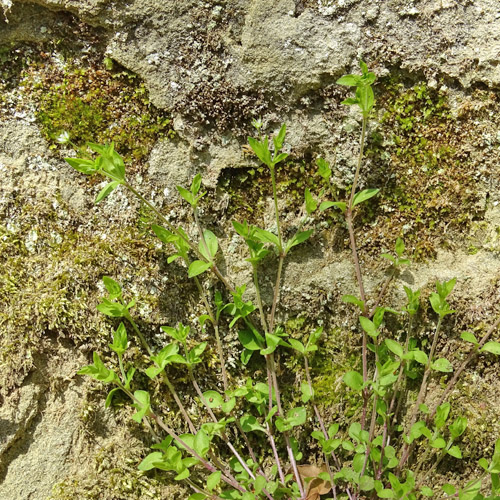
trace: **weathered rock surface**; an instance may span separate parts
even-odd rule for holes
[[[175,140],[161,138],[152,149],[146,169],[132,178],[157,205],[169,210],[172,220],[186,218],[174,187],[188,184],[194,173],[203,172],[205,186],[216,189],[224,172],[258,166],[244,151],[250,120],[262,115],[265,133],[274,133],[282,122],[288,122],[286,149],[299,161],[310,165],[319,153],[332,161],[334,183],[342,188],[351,183],[356,160],[359,114],[340,105],[346,91],[333,84],[344,72],[357,71],[358,57],[363,57],[379,77],[376,98],[384,104],[382,89],[425,81],[428,88],[447,96],[452,124],[438,129],[433,138],[411,137],[408,156],[402,160],[394,142],[404,136],[401,127],[379,141],[390,153],[369,157],[361,182],[376,179],[384,189],[399,178],[393,164],[402,165],[409,185],[417,156],[434,153],[437,165],[420,189],[425,196],[441,192],[439,217],[458,212],[456,228],[448,237],[446,220],[406,220],[422,207],[410,199],[381,202],[380,211],[401,221],[396,233],[378,234],[379,247],[365,234],[360,234],[362,249],[390,251],[397,236],[440,231],[444,248],[437,248],[435,261],[413,266],[399,277],[401,283],[429,292],[436,279],[458,278],[457,304],[469,309],[459,324],[490,323],[498,312],[500,200],[499,108],[500,72],[500,7],[497,0],[458,1],[452,0],[185,0],[161,2],[157,0],[41,0],[1,2],[6,20],[0,20],[0,45],[21,42],[38,43],[59,40],[62,45],[75,42],[66,26],[90,25],[101,52],[143,79],[153,104],[172,113]],[[96,208],[91,199],[104,186],[93,183],[89,195],[87,180],[69,170],[40,134],[35,109],[18,111],[15,91],[0,119],[0,227],[11,251],[18,251],[21,264],[47,248],[55,248],[50,266],[37,261],[34,280],[68,278],[58,287],[68,292],[63,297],[38,299],[48,287],[11,282],[10,269],[0,281],[2,294],[26,292],[35,298],[37,318],[24,317],[23,329],[32,322],[51,338],[65,335],[75,344],[39,349],[25,339],[33,332],[18,331],[19,339],[2,346],[2,362],[7,366],[0,417],[0,498],[45,500],[56,483],[67,480],[59,498],[143,498],[143,490],[158,498],[184,498],[185,490],[156,490],[135,471],[144,453],[139,437],[130,438],[130,430],[121,420],[102,419],[103,409],[74,372],[89,361],[86,342],[94,349],[108,349],[110,325],[98,335],[67,331],[73,317],[93,311],[100,292],[95,283],[102,275],[118,273],[132,289],[148,289],[154,306],[163,292],[171,304],[164,311],[176,319],[184,314],[191,321],[193,311],[175,311],[176,301],[189,295],[179,267],[161,279],[155,264],[145,269],[140,259],[154,251],[134,243],[122,254],[110,237],[109,226],[141,225],[131,214],[137,205],[121,190]],[[321,234],[306,250],[298,250],[284,267],[282,320],[328,307],[339,315],[339,327],[351,329],[351,314],[339,299],[343,293],[356,293],[356,283],[344,232],[331,241],[321,233],[328,225],[324,219],[316,227]],[[228,238],[230,194],[214,195],[215,215],[202,214],[212,227],[217,227],[226,256],[225,271],[238,284],[248,284],[249,298],[254,293],[245,254],[237,238]],[[498,411],[500,388],[494,370],[485,363],[470,375],[476,388],[490,386],[482,413],[492,416]],[[387,275],[371,254],[361,261],[367,269],[366,288],[374,296]],[[31,230],[16,239],[19,215],[27,205],[34,205],[27,222],[56,228],[46,236]],[[91,244],[100,250],[75,255],[71,266],[63,259],[80,244],[78,233],[93,233]],[[376,133],[384,113],[394,113],[401,122],[412,117],[385,104],[369,127]],[[463,190],[466,179],[446,171],[445,158],[457,154],[456,167],[474,179]],[[272,228],[274,223],[268,189],[251,209],[267,204],[268,215],[262,217],[265,227]],[[155,334],[160,323],[148,303],[141,311],[145,325]],[[469,215],[445,204],[466,195],[465,190],[475,191],[466,204]],[[49,310],[65,316],[61,323],[37,320]],[[262,286],[264,299],[269,303],[275,268]],[[378,231],[377,219],[367,213],[363,232]],[[94,267],[96,271],[80,283],[78,267]],[[55,51],[45,55],[48,64],[65,64]],[[425,106],[425,100],[400,102],[400,108]],[[455,338],[439,346],[446,355],[459,341]],[[94,445],[83,444],[96,428],[101,432]],[[299,212],[286,213],[288,226],[295,227]],[[479,418],[474,403],[466,404],[472,420]],[[94,411],[100,416],[87,426],[84,416]],[[120,457],[121,468],[112,476],[115,457]],[[55,210],[36,212],[43,201]],[[400,301],[403,294],[391,288],[392,299]],[[64,232],[72,237],[58,249]],[[96,456],[101,448],[105,457],[96,465]],[[90,50],[82,44],[83,59]],[[488,432],[500,431],[494,422]],[[381,174],[371,171],[382,165]],[[442,177],[454,178],[448,185]],[[231,359],[239,358],[235,348]]]

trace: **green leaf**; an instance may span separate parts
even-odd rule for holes
[[[271,161],[271,156],[268,145],[268,138],[266,137],[262,143],[254,138],[248,137],[248,143],[253,151],[256,155],[262,162],[268,166],[272,166],[273,164],[272,159]]]
[[[214,258],[218,250],[218,242],[217,238],[214,233],[208,230],[206,230],[203,232],[206,245],[208,249],[208,254],[205,245],[202,240],[199,243],[199,250],[202,255],[209,261],[213,261]]]
[[[375,326],[375,325],[371,320],[364,316],[360,316],[359,321],[364,331],[370,336],[375,338],[380,334]]]
[[[224,413],[229,414],[234,408],[236,403],[236,399],[237,398],[233,397],[226,401],[227,402],[222,403],[221,408]]]
[[[206,481],[206,487],[210,492],[220,483],[221,477],[221,471],[216,471],[211,474],[208,477]]]
[[[305,353],[305,348],[303,344],[299,341],[294,339],[288,339],[288,341],[292,347],[294,349],[303,354]]]
[[[451,363],[445,358],[439,358],[431,364],[431,368],[434,370],[441,372],[450,373],[448,372],[453,372],[453,367]]]
[[[336,83],[339,85],[350,86],[358,86],[361,82],[361,76],[352,74],[348,74],[350,75],[345,75],[338,79]]]
[[[477,346],[478,345],[478,341],[474,334],[473,334],[469,332],[462,332],[461,337],[462,340],[469,342]]]
[[[137,411],[133,416],[132,414],[132,419],[139,423],[140,423],[145,416],[149,413],[150,405],[150,396],[148,392],[143,390],[139,390],[134,392],[134,398],[138,401],[131,406],[136,407]]]
[[[446,402],[437,407],[436,412],[434,419],[434,423],[437,429],[438,429],[442,428],[445,424],[448,418],[450,412],[451,406],[448,402]]]
[[[99,203],[101,201],[111,194],[120,184],[119,182],[115,181],[108,183],[98,194],[95,200],[95,204]]]
[[[310,335],[308,341],[306,345],[306,352],[311,352],[317,350],[317,344],[321,336],[323,331],[323,327],[319,327]]]
[[[405,248],[405,246],[403,241],[399,236],[396,241],[395,250],[398,257],[401,257],[404,252]]]
[[[331,171],[329,163],[322,158],[317,158],[316,163],[318,167],[318,174],[324,179],[328,181],[331,175]]]
[[[124,324],[121,322],[116,331],[114,332],[113,343],[108,346],[119,355],[123,355],[127,349],[128,342],[126,329]]]
[[[436,286],[439,296],[444,300],[450,294],[454,287],[457,281],[457,278],[454,278],[448,281],[443,281],[443,284],[438,281],[436,282]]]
[[[454,495],[456,491],[455,486],[454,486],[450,484],[445,484],[442,486],[442,490],[448,495]]]
[[[266,433],[266,430],[262,427],[254,416],[250,415],[243,415],[240,419],[240,423],[243,430],[245,432],[259,431],[265,433]]]
[[[366,475],[361,477],[359,482],[359,486],[362,491],[370,491],[374,489],[374,479],[371,477]]]
[[[203,430],[199,430],[195,437],[193,444],[193,449],[203,458],[208,452],[210,448],[210,440],[207,434]]]
[[[113,397],[117,391],[121,390],[120,388],[116,387],[117,388],[113,388],[108,394],[105,401],[105,408],[107,408],[111,406]]]
[[[434,493],[434,491],[430,488],[426,486],[425,486],[420,489],[420,493],[424,496],[429,497],[433,497]]]
[[[277,247],[279,247],[279,241],[278,236],[268,231],[264,230],[260,228],[255,228],[254,233],[254,235],[255,239],[263,243],[270,243],[276,246]]]
[[[402,358],[404,354],[404,351],[402,346],[397,342],[391,339],[385,339],[385,343],[388,349],[399,357]]]
[[[409,352],[410,358],[408,359],[413,359],[418,363],[424,365],[428,364],[428,357],[426,353],[417,349],[414,350]]]
[[[441,437],[439,437],[433,440],[429,443],[431,447],[439,449],[442,449],[446,447],[446,443],[444,439]]]
[[[364,85],[357,88],[356,93],[356,97],[359,102],[359,105],[362,111],[364,116],[367,117],[374,104],[374,95],[372,87],[369,85]]]
[[[258,475],[255,480],[254,483],[254,489],[256,494],[260,494],[265,487],[267,482],[265,477],[261,475]]]
[[[91,175],[97,172],[98,168],[93,160],[77,158],[64,158],[65,161],[76,170],[82,173],[87,175]]]
[[[313,232],[313,229],[305,231],[296,233],[287,243],[285,253],[289,253],[288,252],[291,248],[304,242],[310,237]]]
[[[456,439],[464,433],[467,427],[467,418],[465,417],[457,417],[452,424],[448,428],[453,439]]]
[[[344,202],[339,202],[325,201],[320,204],[320,210],[321,212],[331,207],[335,207],[340,209],[341,211],[345,213],[346,211],[346,203]]]
[[[364,309],[364,302],[356,297],[352,295],[345,295],[342,297],[342,301],[346,303],[350,303],[355,305],[359,307],[362,312]]]
[[[243,365],[246,366],[250,360],[254,352],[254,351],[246,349],[243,349],[240,356],[240,359]]]
[[[263,348],[263,346],[258,340],[252,331],[248,330],[240,330],[238,333],[238,337],[241,343],[246,349],[250,351],[254,351],[259,350]]]
[[[359,372],[355,371],[349,371],[344,375],[343,379],[346,385],[352,389],[356,391],[360,391],[363,387],[363,378],[361,374]]]
[[[201,174],[197,174],[193,179],[190,190],[194,197],[195,196],[196,196],[200,190],[202,178]]]
[[[317,201],[313,198],[309,189],[310,188],[306,188],[305,191],[305,200],[306,210],[309,215],[310,215],[317,209],[318,205]]]
[[[107,276],[103,276],[102,280],[108,292],[110,300],[114,300],[122,295],[122,288],[120,284],[111,278]]]
[[[218,392],[213,390],[210,390],[203,393],[203,394],[208,406],[211,408],[217,408],[221,406],[223,404],[224,400],[222,396]]]
[[[287,412],[287,420],[289,424],[293,427],[302,425],[306,422],[307,416],[307,412],[305,407],[296,407],[298,408],[293,408]]]
[[[462,455],[461,451],[457,445],[453,446],[448,450],[447,451],[448,454],[456,458],[461,459],[462,459]]]
[[[107,383],[113,382],[118,380],[116,373],[112,370],[107,369],[96,352],[93,352],[93,358],[94,364],[86,366],[79,370],[77,373],[83,375],[87,375],[97,380]]]
[[[275,155],[282,148],[286,134],[286,124],[283,124],[280,129],[278,135],[273,138],[273,142],[275,147]]]
[[[314,395],[314,392],[307,382],[302,382],[301,385],[301,389],[302,395],[301,399],[303,403],[307,403]]]
[[[212,267],[212,263],[199,260],[194,260],[190,265],[188,271],[188,277],[191,278],[199,275],[203,273]]]
[[[352,205],[353,207],[371,198],[377,194],[380,190],[381,189],[366,189],[355,194]]]
[[[141,461],[141,462],[138,467],[139,470],[144,471],[148,471],[154,469],[155,467],[154,463],[161,462],[164,455],[160,452],[154,452],[149,454]]]
[[[153,231],[158,238],[164,243],[169,244],[174,244],[179,238],[179,237],[168,230],[158,225],[154,224],[150,227],[152,227]]]
[[[126,308],[121,304],[109,301],[108,299],[102,299],[101,303],[97,305],[97,310],[106,315],[112,317],[123,317],[126,312]]]
[[[489,352],[496,355],[500,355],[500,342],[490,341],[485,343],[483,347],[481,348],[480,352]]]
[[[195,207],[197,203],[196,199],[192,192],[188,190],[181,186],[176,186],[176,188],[180,194],[183,199],[188,202],[191,206]]]

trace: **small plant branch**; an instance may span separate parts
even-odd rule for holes
[[[253,277],[257,303],[259,311],[261,323],[262,328],[265,333],[269,333],[268,327],[265,316],[261,295],[259,282],[258,277],[258,267],[256,263],[252,263],[253,271]]]
[[[284,431],[283,434],[289,458],[296,480],[302,498],[304,497],[305,491],[299,474],[296,461],[293,452],[291,445],[290,438],[288,431]],[[276,375],[275,363],[273,353],[269,357],[269,361],[276,399],[278,411],[277,413],[280,415],[284,415],[281,403],[281,399]]]
[[[187,244],[200,260],[205,260],[197,247],[192,241],[185,237],[185,235],[174,226],[171,223],[160,211],[127,182],[123,185],[128,189],[139,199],[148,206],[167,227],[172,232],[178,236]],[[213,263],[211,270],[230,292],[235,292],[234,288],[221,273],[217,266]]]
[[[437,407],[441,405],[446,399],[455,386],[461,374],[472,360],[477,356],[481,347],[486,343],[489,338],[496,330],[500,324],[500,316],[489,329],[483,337],[476,348],[472,350],[468,356],[463,362],[457,370],[452,378],[432,411],[429,415],[428,420],[430,420],[434,417]]]
[[[274,331],[275,315],[277,304],[279,299],[282,269],[285,256],[284,254],[280,253],[278,264],[278,269],[277,273],[275,286],[273,300],[269,322],[269,330],[271,334]]]
[[[195,458],[211,473],[216,471],[217,469],[183,441],[163,420],[150,409],[147,416],[154,420],[170,437]],[[237,480],[229,474],[226,476],[223,471],[220,478],[229,485],[243,493],[247,491],[243,486],[239,484]],[[117,383],[118,387],[124,392],[136,403],[141,404],[130,391],[125,388],[121,383]]]
[[[215,335],[218,354],[219,358],[219,362],[221,367],[221,373],[224,390],[226,392],[228,389],[228,379],[225,364],[225,359],[219,332],[219,327],[218,322],[209,303],[207,295],[205,291],[198,278],[195,275],[194,280],[211,321],[214,328]]]
[[[244,469],[253,480],[256,480],[255,476],[239,453],[230,441],[227,435],[223,429],[221,435],[222,439],[231,451],[235,457]],[[210,407],[199,386],[194,376],[193,371],[191,367],[188,368],[190,378],[195,389],[200,399],[205,407],[211,418],[214,423],[218,422],[217,418]],[[272,500],[271,495],[265,490],[263,490],[268,499]]]
[[[310,377],[310,372],[308,360],[307,356],[304,356],[304,362],[306,377],[309,388],[310,394],[313,394],[311,401],[314,411],[322,432],[325,439],[328,440],[329,438],[325,425],[318,408],[314,400],[314,394],[311,376]],[[334,499],[337,499],[336,487],[327,454],[325,452],[325,462],[330,478]],[[340,463],[334,451],[332,451],[331,455],[335,462],[337,466],[337,470],[341,469]]]
[[[372,319],[375,313],[377,308],[380,304],[386,293],[390,284],[394,278],[395,273],[394,268],[390,273],[389,275],[384,282],[384,283],[379,293],[371,310],[368,315],[368,318]]]
[[[440,316],[437,324],[431,349],[419,392],[412,412],[410,417],[408,429],[411,429],[416,422],[420,411],[419,407],[424,402],[427,389],[427,381],[431,371],[432,360],[434,356],[437,344],[442,323],[442,317]],[[398,467],[398,471],[400,471],[410,457],[413,447],[405,443],[403,447],[401,458]]]
[[[193,423],[180,399],[173,385],[170,381],[164,369],[161,373],[162,379],[167,386],[177,405],[189,427],[191,432],[194,434],[196,433],[196,429]],[[126,318],[130,323],[134,330],[138,335],[140,337],[144,347],[151,357],[153,353],[149,345],[142,335],[135,322],[128,312]]]
[[[279,243],[279,247],[280,255],[283,251],[283,243],[280,224],[279,215],[278,203],[277,194],[276,183],[275,170],[275,166],[270,167],[272,184],[275,213],[276,221],[278,236]]]

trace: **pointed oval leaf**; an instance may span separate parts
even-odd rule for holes
[[[188,271],[188,277],[191,278],[199,275],[203,273],[209,269],[212,265],[210,262],[206,262],[198,260],[194,260],[190,265]]]
[[[373,188],[371,189],[367,189],[359,192],[355,194],[353,201],[353,207],[371,198],[377,194],[380,190],[381,189],[377,189]]]

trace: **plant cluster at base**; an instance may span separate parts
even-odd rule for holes
[[[196,174],[190,188],[178,187],[179,195],[191,206],[196,235],[176,226],[128,182],[122,157],[109,145],[88,144],[98,157],[66,158],[71,167],[87,175],[103,174],[110,182],[98,193],[96,204],[121,185],[146,204],[159,220],[150,229],[166,246],[174,249],[167,262],[181,259],[198,290],[204,313],[198,319],[198,329],[214,335],[220,370],[220,387],[200,388],[195,367],[204,361],[209,346],[182,324],[161,327],[172,340],[159,351],[152,348],[132,317],[135,300],[125,300],[121,285],[109,277],[102,278],[108,294],[97,307],[101,313],[122,319],[109,346],[118,356],[119,374],[107,368],[96,352],[92,364],[79,371],[113,387],[105,400],[108,408],[118,391],[129,397],[135,410],[132,418],[150,430],[155,440],[151,453],[138,465],[141,471],[157,469],[171,473],[176,481],[185,481],[194,490],[189,500],[220,499],[315,500],[321,498],[354,500],[384,498],[406,500],[429,497],[442,499],[479,500],[500,498],[500,439],[496,441],[493,457],[480,459],[481,475],[458,488],[448,483],[438,488],[427,481],[445,457],[462,460],[461,437],[467,430],[467,418],[460,416],[450,417],[451,407],[447,399],[462,372],[473,358],[483,353],[500,355],[500,343],[490,340],[500,322],[500,317],[480,340],[467,331],[460,335],[470,352],[458,368],[436,352],[445,318],[453,312],[448,301],[457,279],[439,282],[428,300],[437,320],[429,350],[413,336],[418,322],[417,311],[423,306],[419,292],[404,286],[407,302],[399,309],[383,306],[386,292],[401,266],[409,264],[402,239],[396,239],[394,253],[382,253],[391,270],[377,297],[366,296],[354,229],[356,208],[378,194],[380,189],[358,189],[367,125],[374,102],[374,76],[361,61],[362,75],[345,75],[337,83],[355,88],[355,95],[342,103],[359,107],[363,121],[355,177],[347,199],[338,201],[331,179],[331,166],[321,158],[317,160],[318,173],[324,186],[317,198],[306,188],[304,217],[286,240],[283,232],[276,191],[276,166],[289,156],[282,151],[286,136],[285,124],[271,140],[261,135],[262,121],[253,121],[259,137],[247,139],[257,159],[269,168],[273,191],[275,227],[263,228],[244,222],[233,222],[234,229],[248,247],[248,262],[255,290],[255,303],[245,299],[246,286],[234,287],[218,266],[221,252],[216,234],[201,225],[198,210],[203,193],[201,176]],[[356,310],[361,348],[361,366],[344,374],[343,382],[360,397],[360,408],[346,428],[335,422],[325,421],[316,402],[309,361],[318,351],[323,328],[313,329],[302,341],[289,337],[276,319],[284,261],[293,249],[307,241],[313,234],[314,213],[334,208],[344,214],[360,295],[345,295],[342,299]],[[182,417],[184,433],[171,427],[154,407],[147,388],[139,386],[134,379],[136,369],[124,362],[130,340],[125,324],[149,356],[150,365],[144,372],[156,384],[165,384]],[[252,357],[261,357],[262,377],[248,378],[243,385],[235,385],[226,370],[227,360],[220,336],[234,328],[242,345],[241,363],[246,366]],[[286,349],[302,361],[305,377],[300,386],[299,407],[281,397],[276,353]],[[169,364],[185,372],[197,395],[198,414],[193,420],[169,375]],[[298,431],[308,420],[316,423],[310,437],[322,452],[321,464],[311,463],[297,439]],[[274,256],[278,263],[272,300],[264,304],[260,289],[263,273],[269,278],[266,263]],[[426,397],[430,379],[435,375],[448,377],[447,385],[431,404]],[[392,334],[385,322],[386,315],[396,315],[405,328],[405,335]],[[208,272],[220,282],[216,289],[207,290],[201,281]],[[414,403],[406,404],[409,379],[419,387]]]

